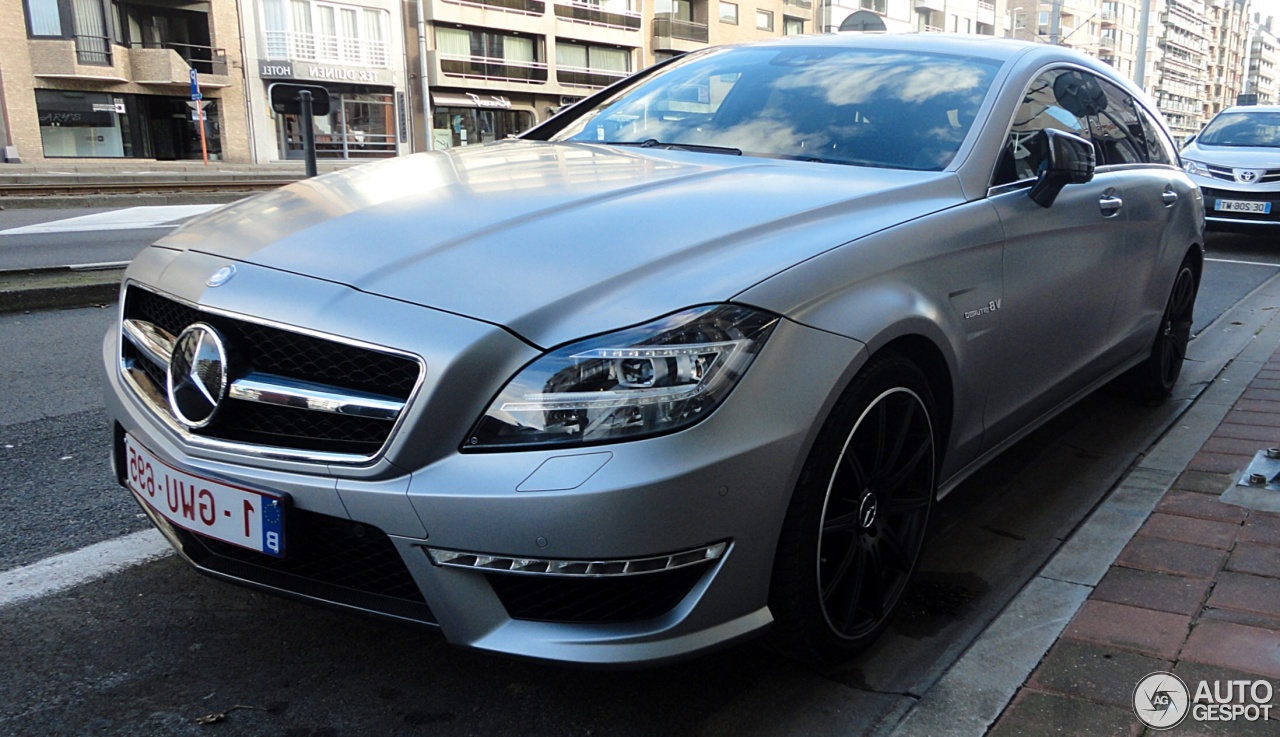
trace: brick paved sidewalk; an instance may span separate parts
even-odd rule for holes
[[[1146,674],[1167,670],[1180,676],[1194,694],[1200,681],[1268,680],[1275,689],[1270,721],[1198,722],[1189,717],[1172,731],[1145,730],[1148,735],[1280,736],[1280,516],[1224,503],[1218,497],[1234,485],[1259,449],[1280,445],[1280,349],[1270,359],[1156,507],[990,731],[991,737],[1026,735],[1140,735],[1145,732],[1130,706],[1135,687]]]

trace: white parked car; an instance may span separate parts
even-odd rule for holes
[[[1280,106],[1235,106],[1220,112],[1182,151],[1183,168],[1203,192],[1207,225],[1214,228],[1263,228],[1280,225]]]

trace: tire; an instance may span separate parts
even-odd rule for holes
[[[770,607],[776,621],[770,632],[771,645],[784,655],[808,663],[832,662],[847,658],[873,641],[887,625],[911,582],[922,548],[936,489],[935,404],[926,378],[917,366],[895,353],[874,357],[857,375],[830,414],[803,468],[782,527],[771,583]]]
[[[1143,400],[1161,400],[1170,396],[1180,374],[1189,342],[1195,301],[1198,290],[1198,282],[1189,258],[1179,268],[1149,356],[1129,373],[1129,387]]]

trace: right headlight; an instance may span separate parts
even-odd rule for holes
[[[1189,174],[1205,177],[1211,177],[1210,171],[1207,165],[1201,162],[1184,158],[1182,162],[1184,171]]]
[[[507,384],[473,428],[463,449],[525,448],[580,445],[640,438],[684,429],[710,414],[736,385],[777,323],[777,316],[737,304],[692,308],[643,325],[584,340],[547,353],[524,368]]]

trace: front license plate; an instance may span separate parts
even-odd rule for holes
[[[1215,210],[1218,211],[1269,214],[1271,211],[1271,202],[1261,202],[1217,199],[1215,203]]]
[[[128,485],[156,512],[172,523],[195,533],[277,557],[284,556],[284,497],[223,483],[180,470],[160,460],[130,436],[125,434]]]

